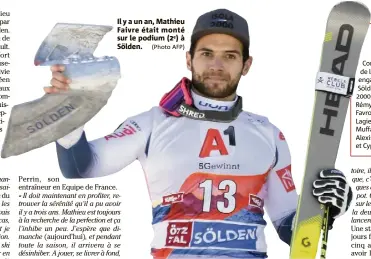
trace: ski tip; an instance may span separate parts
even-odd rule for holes
[[[366,17],[370,17],[370,12],[368,6],[366,6],[363,2],[357,1],[341,1],[333,7],[333,10],[336,11],[345,11],[349,13],[353,13],[358,16],[363,17],[368,16]]]

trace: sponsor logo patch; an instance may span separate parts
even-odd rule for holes
[[[134,127],[128,124],[122,125],[124,124],[120,125],[118,129],[113,133],[106,136],[105,137],[105,138],[107,141],[111,139],[121,138],[126,136],[135,134],[137,131]]]
[[[253,194],[250,194],[249,197],[249,205],[255,207],[262,209],[264,204],[262,199],[259,197]]]
[[[190,244],[191,240],[192,228],[192,222],[170,222],[167,228],[166,246],[186,247]]]
[[[290,192],[296,189],[295,188],[294,182],[292,178],[291,171],[291,165],[288,165],[288,166],[277,171],[277,174],[281,181],[286,191],[286,192]]]
[[[167,228],[166,246],[194,248],[195,249],[203,247],[214,248],[241,249],[250,249],[255,250],[258,239],[257,226],[221,223],[209,222],[199,222],[170,222]]]
[[[183,199],[183,193],[175,193],[177,194],[172,194],[165,196],[163,196],[162,206],[163,205],[169,205],[173,203],[181,202]]]

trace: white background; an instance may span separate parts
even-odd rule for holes
[[[322,45],[327,17],[332,6],[338,2],[333,0],[323,1],[231,1],[192,1],[188,2],[174,1],[53,1],[33,1],[14,1],[2,2],[0,11],[11,11],[11,56],[12,70],[11,99],[8,103],[13,105],[33,100],[43,95],[42,87],[48,85],[51,77],[48,67],[34,67],[33,62],[35,54],[42,41],[56,23],[60,22],[110,25],[116,27],[116,18],[133,19],[177,18],[186,20],[187,49],[191,31],[198,16],[205,12],[219,8],[227,8],[238,13],[246,18],[250,26],[251,44],[250,52],[254,59],[250,72],[241,80],[238,93],[244,97],[244,109],[267,117],[283,131],[290,147],[292,155],[292,174],[298,190],[300,190],[314,97],[314,81],[319,65]],[[101,42],[94,56],[108,55],[115,56],[120,60],[122,76],[108,104],[86,126],[88,139],[94,139],[110,133],[126,118],[144,111],[157,104],[164,93],[168,91],[184,76],[190,77],[190,73],[186,68],[185,51],[177,50],[152,51],[148,43],[145,50],[116,50],[116,32],[114,28]],[[101,182],[117,184],[123,197],[124,209],[122,218],[124,227],[122,258],[130,258],[149,259],[150,243],[152,239],[151,214],[151,206],[142,169],[139,162],[135,162],[117,174],[98,180]],[[12,177],[14,187],[18,176],[62,177],[58,165],[54,143],[19,156],[0,160],[0,175]],[[328,258],[350,258],[350,223],[351,212],[335,222],[334,228],[330,233],[328,245]],[[368,167],[370,158],[351,158],[349,150],[349,114],[348,114],[339,151],[336,167],[344,171],[350,177],[350,168],[355,167]],[[269,258],[288,258],[290,248],[279,239],[268,218],[269,225],[266,229]],[[370,32],[366,38],[360,62],[371,55]],[[0,145],[5,135],[4,131],[0,136]],[[371,0],[362,1],[371,7]],[[10,112],[10,106],[5,111]]]

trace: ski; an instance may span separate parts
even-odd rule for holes
[[[322,259],[326,252],[328,235],[327,220],[327,208],[319,204],[312,194],[312,185],[321,170],[335,168],[337,155],[350,98],[353,93],[356,72],[362,47],[370,22],[370,14],[368,9],[365,5],[352,1],[343,1],[334,6],[330,12],[327,22],[324,41],[321,55],[320,68],[316,78],[315,97],[304,175],[295,219],[290,251],[290,259],[316,259],[321,230],[323,230]]]

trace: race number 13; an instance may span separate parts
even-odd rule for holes
[[[228,191],[224,193],[224,199],[228,202],[222,201],[218,201],[217,204],[217,208],[219,212],[224,213],[229,213],[233,211],[236,207],[236,203],[234,195],[235,195],[237,189],[236,184],[234,181],[230,180],[224,180],[219,183],[218,188],[220,190],[224,190],[228,189]],[[212,180],[209,179],[199,184],[200,188],[203,188],[203,197],[204,195],[203,204],[203,211],[206,212],[210,212],[211,206],[212,193],[213,185]]]

